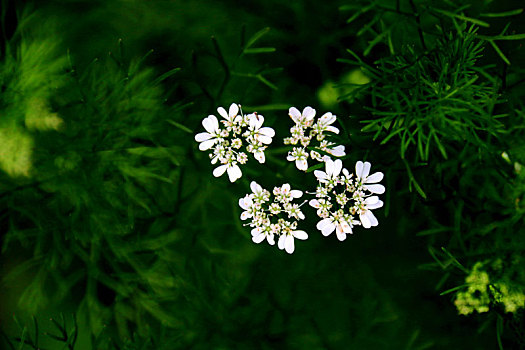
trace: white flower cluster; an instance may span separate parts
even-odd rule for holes
[[[316,111],[310,107],[305,107],[302,113],[296,107],[290,107],[289,114],[295,124],[290,130],[291,136],[284,139],[284,143],[294,147],[287,155],[287,161],[293,161],[298,169],[304,171],[308,170],[308,158],[325,163],[325,170],[314,170],[318,184],[315,192],[305,192],[316,197],[309,201],[310,206],[317,210],[318,221],[316,227],[325,237],[335,231],[337,238],[341,241],[345,240],[347,235],[353,233],[353,226],[360,225],[367,229],[379,224],[372,210],[383,207],[383,203],[377,195],[385,193],[385,187],[379,183],[383,178],[383,173],[377,172],[370,175],[371,163],[358,161],[355,166],[355,175],[344,168],[341,159],[333,160],[333,157],[345,156],[345,147],[327,140],[326,133],[339,134],[339,129],[332,125],[336,120],[336,116],[329,112],[315,120]],[[211,150],[210,157],[212,164],[221,163],[212,173],[216,178],[227,172],[231,183],[243,176],[239,164],[246,164],[250,152],[259,163],[265,163],[265,151],[275,135],[274,129],[267,127],[263,127],[264,117],[255,113],[244,116],[238,105],[234,103],[229,108],[228,112],[220,106],[217,110],[222,118],[220,122],[214,115],[210,115],[201,122],[206,131],[196,135],[195,140],[199,142],[199,149],[203,151]],[[291,185],[287,183],[273,189],[271,193],[252,180],[250,187],[252,192],[239,199],[239,204],[242,209],[241,220],[252,220],[246,225],[251,227],[252,242],[259,243],[265,240],[271,245],[275,245],[277,237],[277,247],[291,254],[295,249],[295,239],[305,240],[309,237],[306,232],[298,229],[298,222],[306,218],[300,207],[308,200],[300,204],[292,203],[303,196],[303,191],[291,189]]]
[[[264,152],[268,145],[272,143],[272,139],[275,134],[273,129],[269,127],[262,127],[264,120],[263,116],[256,113],[243,115],[237,104],[232,103],[228,112],[222,107],[218,107],[217,111],[222,118],[221,122],[223,127],[221,128],[218,119],[214,115],[210,115],[201,122],[206,131],[195,135],[195,141],[200,142],[199,147],[200,151],[212,150],[209,156],[212,164],[220,163],[221,165],[214,169],[213,174],[216,178],[227,172],[231,183],[242,177],[242,172],[238,164],[244,164],[248,161],[248,157],[247,153],[252,153],[255,159],[261,163],[265,163],[265,156]]]
[[[383,206],[383,202],[374,194],[381,194],[385,192],[385,186],[378,184],[383,178],[383,173],[377,172],[369,176],[371,164],[367,162],[357,161],[355,168],[355,177],[346,169],[342,168],[342,160],[327,160],[325,163],[326,171],[315,170],[314,173],[319,183],[316,192],[316,198],[311,200],[308,204],[317,209],[317,214],[322,220],[318,222],[316,227],[325,236],[329,236],[335,229],[337,237],[340,241],[346,240],[346,234],[352,234],[353,225],[362,225],[365,229],[378,225],[378,221],[372,211]],[[354,219],[359,216],[359,220]]]
[[[276,187],[272,190],[274,198],[272,202],[270,192],[260,186],[257,182],[252,181],[250,185],[252,192],[244,197],[239,199],[239,205],[244,210],[240,218],[243,220],[252,219],[248,225],[252,228],[251,233],[253,242],[260,243],[266,239],[270,245],[275,245],[275,236],[278,236],[278,249],[285,250],[290,254],[294,252],[295,246],[294,239],[306,240],[308,236],[306,232],[301,230],[297,230],[298,220],[304,220],[305,217],[300,208],[300,205],[291,203],[294,199],[302,197],[303,192],[298,190],[292,190],[289,184],[284,184],[280,187]]]
[[[289,115],[295,124],[290,130],[291,136],[284,139],[284,144],[294,145],[293,150],[288,153],[287,161],[295,161],[296,169],[306,171],[308,167],[308,157],[319,162],[323,162],[332,158],[326,154],[337,157],[345,156],[345,147],[326,140],[325,132],[339,133],[338,129],[332,125],[336,120],[336,116],[329,112],[322,116],[314,123],[316,110],[308,106],[301,112],[296,108],[292,106],[289,110]],[[313,140],[317,141],[317,145],[310,144]],[[319,151],[323,152],[323,156]],[[308,146],[310,150],[308,153]]]

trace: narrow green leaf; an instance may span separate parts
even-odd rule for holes
[[[320,163],[315,165],[314,165],[310,167],[306,170],[306,173],[309,173],[322,168],[324,167],[324,163]]]
[[[432,130],[431,133],[435,141],[437,146],[441,153],[444,158],[444,159],[448,159],[448,156],[444,146],[443,145],[440,141],[439,138],[434,130]]]
[[[163,81],[167,79],[175,74],[181,70],[181,68],[174,68],[163,74],[156,79],[154,80],[153,84],[156,85],[160,84]]]
[[[496,334],[499,350],[504,350],[504,349],[501,338],[501,334],[503,330],[503,319],[500,314],[497,316],[496,327]]]
[[[525,38],[525,33],[521,33],[523,34],[505,35],[488,36],[482,35],[478,35],[477,38],[485,40],[524,40]]]
[[[423,236],[436,234],[438,233],[451,231],[452,229],[451,227],[443,226],[444,227],[439,227],[420,231],[415,235],[418,236]]]
[[[511,65],[510,61],[508,59],[499,48],[493,40],[488,40],[488,41],[494,49],[496,52],[507,65]]]
[[[276,50],[276,48],[272,47],[261,47],[259,48],[250,48],[243,50],[243,53],[246,54],[253,54],[268,53],[275,52]]]
[[[278,87],[272,83],[263,76],[259,74],[256,76],[258,80],[269,87],[274,90],[278,90]]]
[[[458,19],[478,25],[484,27],[490,27],[489,23],[486,22],[481,20],[469,17],[451,12],[444,10],[433,8],[432,10],[436,12],[444,15],[450,17]]]
[[[416,180],[411,170],[410,166],[406,160],[407,159],[403,159],[403,161],[406,167],[409,178],[409,184],[413,184],[416,189],[417,192],[425,199],[427,199],[427,197],[425,193]]]
[[[453,292],[464,288],[468,286],[468,284],[462,284],[464,285],[457,286],[450,289],[444,291],[439,294],[441,296],[448,294]]]
[[[193,131],[187,127],[182,124],[179,123],[173,120],[167,120],[167,122],[171,124],[185,132],[191,134],[193,134]]]
[[[492,13],[483,13],[479,15],[482,17],[487,17],[491,18],[498,17],[504,17],[516,15],[520,14],[525,10],[523,9],[514,9],[516,10],[504,11],[506,12]]]
[[[243,51],[249,48],[257,41],[271,30],[270,29],[269,27],[266,27],[256,33],[247,41],[246,46],[245,46]]]

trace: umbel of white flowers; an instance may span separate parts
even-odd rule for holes
[[[213,172],[214,177],[218,177],[227,172],[231,183],[242,177],[242,172],[238,164],[244,164],[248,161],[248,157],[246,153],[252,153],[255,159],[261,163],[265,163],[265,156],[264,152],[268,145],[272,143],[272,139],[275,134],[273,129],[269,127],[262,127],[264,120],[263,116],[255,113],[244,115],[237,104],[231,103],[228,113],[222,106],[217,109],[219,115],[223,118],[221,121],[223,127],[222,129],[216,116],[210,115],[201,122],[206,131],[196,135],[195,140],[200,143],[199,147],[200,151],[213,150],[209,155],[212,164],[221,163]]]
[[[341,159],[334,160],[331,158],[345,156],[345,147],[326,140],[325,132],[339,134],[339,129],[332,125],[336,120],[336,116],[328,112],[315,122],[315,110],[310,107],[305,107],[302,113],[295,107],[290,107],[289,115],[295,124],[290,130],[291,136],[284,139],[284,143],[296,146],[288,153],[287,160],[295,162],[297,169],[305,171],[308,167],[308,157],[324,164],[326,170],[315,170],[314,174],[318,182],[315,192],[305,192],[316,196],[309,201],[309,205],[317,210],[318,222],[316,227],[325,237],[335,231],[337,238],[341,241],[345,240],[348,234],[352,234],[354,227],[360,225],[367,229],[378,225],[378,221],[372,210],[383,207],[383,203],[377,195],[385,193],[385,187],[379,183],[383,178],[383,173],[377,172],[370,175],[371,163],[359,161],[355,164],[355,175],[344,168]],[[228,112],[220,106],[217,110],[221,117],[222,129],[215,115],[208,116],[201,122],[206,131],[195,136],[195,140],[200,142],[199,149],[203,151],[211,149],[210,158],[212,164],[221,163],[212,173],[216,178],[227,172],[231,183],[242,177],[242,173],[238,164],[245,164],[248,159],[246,152],[251,154],[261,163],[265,162],[264,152],[271,143],[275,133],[271,127],[263,127],[264,117],[255,113],[244,115],[237,104],[232,104]],[[299,204],[291,202],[303,196],[303,190],[292,190],[290,185],[286,183],[273,189],[271,193],[252,180],[250,187],[252,192],[239,199],[239,206],[243,209],[241,220],[251,220],[246,225],[251,227],[252,242],[259,243],[266,240],[272,246],[278,238],[277,247],[291,254],[295,249],[295,239],[306,240],[309,235],[304,231],[298,229],[298,223],[306,218],[300,207],[308,201]],[[314,140],[315,146],[310,145]],[[322,151],[323,156],[317,151]]]

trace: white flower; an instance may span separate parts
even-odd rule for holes
[[[294,238],[296,238],[300,240],[305,240],[308,238],[308,234],[304,231],[300,230],[297,230],[293,231],[288,232],[290,233],[285,234],[281,234],[278,241],[278,246],[281,250],[285,249],[287,253],[291,254],[294,252],[295,246],[294,242]]]
[[[282,203],[286,203],[290,202],[295,198],[300,198],[303,194],[303,192],[299,190],[291,190],[291,188],[289,184],[284,184],[280,187],[282,188],[276,187],[274,190],[274,195],[276,196],[276,200]]]
[[[359,217],[363,227],[365,228],[369,228],[373,226],[378,226],[378,221],[374,214],[370,210],[375,209],[382,207],[383,203],[378,196],[373,196],[365,199],[364,204],[359,211]]]
[[[333,148],[328,148],[327,147],[326,152],[336,157],[341,157],[346,155],[345,150],[345,146],[341,145],[339,145]]]
[[[266,190],[262,188],[259,184],[254,181],[253,180],[250,184],[250,189],[252,190],[254,201],[259,204],[269,201],[270,195],[270,193]]]
[[[242,172],[238,166],[236,161],[231,161],[227,163],[222,165],[214,169],[213,174],[216,178],[221,176],[227,171],[230,181],[233,182],[242,177]]]
[[[330,124],[335,122],[337,117],[330,112],[328,112],[324,114],[312,128],[316,133],[321,134],[325,131],[334,132],[332,133],[338,134],[340,130]]]
[[[249,125],[248,130],[246,133],[247,135],[257,142],[265,144],[272,144],[272,139],[275,135],[275,131],[269,127],[262,127],[264,120],[264,116],[253,113],[248,116],[249,118]]]
[[[325,163],[325,171],[317,170],[314,171],[314,174],[320,183],[328,183],[333,185],[337,184],[338,177],[342,169],[342,161],[338,159],[334,161],[327,159]]]
[[[205,128],[207,132],[200,133],[195,136],[195,141],[200,142],[199,147],[200,150],[203,151],[210,149],[213,145],[219,141],[221,137],[220,135],[221,131],[219,128],[219,124],[217,118],[213,115],[209,115],[207,118],[203,119],[202,124],[204,128]]]
[[[308,106],[303,109],[302,115],[297,108],[293,107],[289,108],[289,115],[295,123],[304,127],[306,127],[311,126],[316,113],[315,109],[312,108]]]
[[[306,171],[308,167],[307,159],[308,157],[308,153],[306,153],[305,149],[301,147],[294,147],[292,151],[288,153],[287,160],[290,161],[295,161],[295,162],[297,169],[301,170]]]
[[[222,106],[217,109],[218,113],[225,119],[221,122],[226,126],[228,130],[231,130],[236,124],[241,122],[242,116],[238,115],[239,109],[238,105],[234,103],[232,103],[229,108],[228,114],[226,111]]]
[[[364,185],[362,186],[372,193],[379,194],[383,194],[385,191],[385,187],[380,184],[375,184],[383,179],[383,172],[377,172],[369,176],[368,176],[371,167],[371,163],[367,162],[363,163],[362,161],[358,161],[355,167],[357,179],[358,183]]]
[[[352,234],[352,228],[354,224],[358,223],[357,221],[352,219],[351,216],[341,215],[343,213],[336,212],[329,217],[322,220],[318,222],[316,226],[318,230],[320,230],[323,235],[326,236],[330,235],[335,229],[337,237],[340,241],[346,240],[346,234]]]
[[[245,220],[249,218],[252,218],[257,210],[257,209],[254,205],[254,204],[250,195],[246,195],[245,197],[239,199],[239,205],[242,209],[246,210],[240,216],[241,220]]]
[[[260,243],[266,238],[267,242],[271,245],[275,245],[274,234],[269,227],[261,228],[263,227],[256,227],[251,230],[252,240],[255,243]]]

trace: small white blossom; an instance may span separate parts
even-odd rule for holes
[[[383,194],[385,191],[385,187],[380,184],[375,184],[379,182],[383,179],[383,172],[377,172],[369,176],[370,169],[371,167],[371,163],[367,162],[358,161],[355,167],[357,180],[359,184],[360,184],[369,191],[376,194]]]
[[[289,115],[295,123],[296,125],[300,125],[302,127],[307,127],[312,126],[314,117],[316,113],[315,109],[311,108],[309,106],[304,108],[302,114],[297,108],[293,107],[289,108]]]
[[[297,231],[290,231],[289,233],[283,234],[279,237],[278,244],[279,249],[283,250],[284,249],[287,253],[291,254],[294,252],[295,248],[295,244],[294,239],[296,238],[300,240],[305,240],[308,238],[308,234],[304,231],[300,230],[295,230]]]
[[[378,196],[373,196],[365,199],[358,212],[360,220],[364,228],[369,228],[378,225],[378,221],[374,214],[370,210],[379,208],[383,206],[383,202],[379,198]]]
[[[226,172],[228,173],[229,178],[231,182],[234,182],[241,177],[242,177],[242,172],[238,166],[236,161],[232,161],[225,164],[221,165],[215,169],[214,168],[213,174],[215,177],[219,177],[223,175],[225,171]]]
[[[219,125],[218,121],[216,117],[211,115],[201,121],[203,126],[207,132],[200,133],[195,136],[195,141],[200,142],[199,147],[200,150],[203,151],[207,150],[214,146],[215,143],[219,142],[220,138],[221,130],[219,129]]]
[[[290,161],[295,161],[295,162],[297,169],[301,170],[306,171],[308,167],[308,165],[307,161],[308,155],[302,147],[294,147],[292,151],[288,153],[287,160]]]

